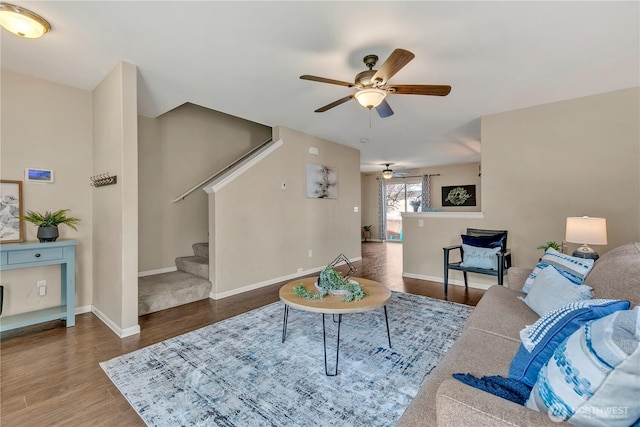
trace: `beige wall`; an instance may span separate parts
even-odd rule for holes
[[[262,143],[271,136],[271,128],[192,104],[187,103],[155,119],[139,117],[139,177],[140,181],[139,204],[139,237],[140,241],[139,271],[147,271],[175,267],[175,257],[193,255],[191,244],[208,241],[207,194],[199,189],[180,202],[175,203],[171,201],[212,174],[225,167],[250,149]]]
[[[77,232],[65,226],[59,226],[60,238],[78,240],[80,244],[76,248],[76,306],[87,310],[92,300],[92,236],[91,195],[93,188],[89,186],[89,178],[92,174],[91,164],[92,116],[92,97],[91,92],[27,76],[3,69],[1,73],[1,146],[0,175],[2,179],[24,181],[24,168],[54,169],[55,182],[51,184],[23,183],[23,206],[25,210],[43,211],[47,210],[70,209],[70,214],[81,219]],[[3,316],[59,305],[60,297],[60,268],[56,266],[5,271],[1,272],[1,280],[5,287],[5,302]],[[36,296],[36,280],[47,279],[49,293],[44,297]],[[24,222],[26,241],[36,241],[37,226]]]
[[[440,176],[431,176],[431,207],[445,211],[459,212],[476,211],[481,211],[481,180],[479,174],[479,163],[468,163],[456,165],[447,165],[407,170],[401,170],[411,176],[415,176],[427,174],[432,175],[440,174]],[[378,198],[379,179],[382,179],[380,171],[375,173],[365,173],[361,174],[362,186],[362,226],[372,224],[372,239],[380,239],[380,212]],[[454,207],[442,207],[441,196],[442,187],[454,185],[476,185],[476,206]],[[399,178],[394,178],[386,182],[404,182]]]
[[[275,279],[296,276],[298,269],[309,271],[326,265],[342,252],[351,259],[360,257],[360,213],[354,212],[354,207],[360,208],[360,151],[278,126],[274,131],[273,140],[281,139],[284,144],[256,165],[210,196],[210,209],[216,214],[209,220],[216,237],[211,238],[214,293],[220,298]],[[307,163],[321,164],[338,168],[339,194],[336,200],[307,198],[305,194],[305,167]],[[311,146],[319,148],[319,155],[308,154]],[[288,184],[286,191],[281,190],[281,182]]]
[[[137,71],[136,66],[120,62],[93,91],[93,174],[109,173],[118,177],[117,184],[93,189],[93,253],[94,311],[121,336],[139,332],[137,300],[138,296],[138,212],[137,99]]]
[[[419,218],[405,218],[404,271],[407,275],[442,278],[442,247],[459,242],[458,235],[467,227],[509,229],[509,246],[513,249],[514,265],[533,266],[542,253],[535,248],[548,240],[563,241],[566,217],[584,215],[607,218],[609,245],[593,247],[600,253],[630,241],[640,241],[640,95],[638,87],[487,116],[482,119],[482,204],[485,218],[479,220],[434,218],[424,220],[424,227],[418,227]],[[474,275],[471,279],[481,284],[489,282]],[[569,252],[573,251],[577,245],[569,245]],[[461,275],[454,274],[454,279],[460,279]]]

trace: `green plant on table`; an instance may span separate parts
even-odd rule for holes
[[[340,273],[332,267],[326,267],[320,274],[318,280],[319,292],[316,293],[307,291],[301,283],[293,289],[294,294],[300,297],[312,299],[322,299],[328,294],[330,290],[342,290],[347,291],[342,300],[345,302],[357,301],[368,295],[362,288],[360,284],[342,277]]]
[[[543,250],[546,252],[547,249],[552,248],[557,251],[560,251],[561,249],[561,245],[554,241],[548,241],[544,243],[544,244],[537,247],[538,250]]]
[[[61,224],[66,225],[77,231],[76,224],[81,220],[78,218],[67,216],[69,209],[63,209],[53,212],[46,211],[44,214],[29,210],[27,211],[26,215],[20,217],[24,220],[32,223],[40,227],[55,227]]]

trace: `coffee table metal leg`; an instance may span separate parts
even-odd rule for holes
[[[286,334],[288,319],[289,306],[286,304],[285,303],[284,310],[283,328],[282,335],[282,343],[284,343],[285,342]]]
[[[384,307],[385,318],[387,331],[388,337],[389,348],[393,347],[391,345],[390,333],[388,317],[386,304]]]
[[[338,373],[339,351],[340,339],[340,328],[341,324],[342,314],[338,314],[338,324],[337,337],[336,352],[335,369],[334,373],[330,374],[328,370],[327,357],[326,330],[325,323],[325,315],[323,312],[322,316],[323,326],[323,334],[324,354],[325,372],[326,376],[336,376]]]

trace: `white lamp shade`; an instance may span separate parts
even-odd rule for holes
[[[372,88],[359,90],[355,95],[356,100],[364,107],[369,108],[373,108],[378,106],[385,98],[387,93],[380,89]]]
[[[599,218],[584,216],[582,217],[568,217],[566,224],[566,234],[565,239],[567,242],[583,244],[603,245],[607,245],[606,218]]]
[[[389,169],[387,169],[383,171],[382,175],[384,179],[391,179],[393,176],[393,171]]]

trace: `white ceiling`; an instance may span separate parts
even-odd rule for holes
[[[47,18],[53,30],[37,41],[22,39],[1,30],[1,67],[91,91],[121,59],[138,66],[139,113],[153,118],[187,101],[269,126],[282,125],[362,150],[361,171],[382,170],[381,163],[396,163],[395,169],[477,161],[480,157],[480,116],[640,85],[640,2],[563,2],[350,2],[78,1],[12,1]],[[379,66],[397,46],[413,52],[417,57],[389,81],[398,84],[451,84],[453,92],[447,97],[390,95],[387,99],[396,114],[383,120],[352,101],[323,113],[313,113],[316,109],[355,91],[346,87],[300,80],[299,75],[309,74],[347,81],[366,68],[361,60],[367,53],[380,56]]]

